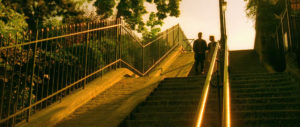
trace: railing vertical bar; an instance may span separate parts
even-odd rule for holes
[[[25,73],[26,78],[24,78],[24,90],[28,89],[27,88],[28,83],[26,79],[27,79],[27,77],[29,74],[28,75],[29,71],[28,73],[29,67],[29,59],[30,61],[29,55],[30,51],[27,51],[27,58],[26,71],[26,75]],[[24,107],[26,102],[25,98],[26,99],[24,95],[22,98],[22,110]],[[29,40],[31,40],[32,36],[32,31],[29,31],[29,36],[28,34]],[[26,118],[26,113],[22,113],[22,118],[23,120],[25,116]],[[25,36],[24,34],[24,40],[25,38],[26,34]]]
[[[100,65],[101,63],[100,62],[102,61],[100,61],[103,54],[101,53],[100,52],[100,51],[98,51],[96,51],[100,54],[102,55],[99,55],[96,59],[97,63],[96,61],[96,70],[100,69]],[[99,31],[96,31],[95,34],[96,38],[95,36],[96,42],[96,44],[97,50],[99,50]],[[100,28],[99,25],[99,21],[97,21],[96,24],[96,28]],[[99,77],[101,72],[96,75],[98,79],[98,77]]]
[[[115,27],[117,28],[113,30],[116,30],[114,32],[115,38],[114,36],[116,44],[115,49],[116,47],[115,52],[116,56],[115,54],[115,60],[118,60],[119,56],[118,58],[119,54],[119,49],[118,51],[120,43],[118,36],[118,33],[119,29],[118,28],[120,27]],[[120,19],[116,19],[116,24],[120,23],[117,21]],[[118,65],[117,63],[115,68],[117,69]]]
[[[13,114],[15,113],[17,109],[16,110],[18,103],[17,105],[18,101],[19,93],[20,82],[20,78],[19,78],[15,80],[19,81],[18,82],[17,84],[13,84],[18,86],[13,86],[18,89],[13,91],[15,92],[13,92],[15,95],[15,102],[14,100],[12,107],[13,105]],[[18,38],[18,33],[16,33],[15,36],[15,42],[17,45],[19,41]],[[16,117],[13,117],[12,122],[12,126],[14,126],[16,121]],[[18,66],[16,67],[14,67],[14,71],[15,69],[17,72],[16,73],[18,72],[17,69],[18,71]],[[21,64],[21,62],[19,66],[19,73],[20,75]],[[16,66],[15,64],[15,63],[19,62],[17,61],[13,63],[14,65],[15,66]],[[14,58],[16,56],[15,54]],[[23,49],[18,49],[21,50]],[[17,75],[18,75],[18,74],[14,74]],[[13,76],[14,78],[14,75]]]
[[[94,67],[96,60],[95,58],[97,57],[97,53],[95,49],[96,49],[95,42],[94,32],[95,31],[91,32],[91,36],[92,40],[91,39],[92,45],[91,49],[92,47],[92,53],[93,51],[92,55],[92,59],[91,60],[92,64],[91,69],[92,67],[91,72],[93,72],[95,71],[95,65]],[[95,27],[95,23],[93,22],[91,22],[92,29],[96,28]],[[94,76],[93,74],[92,79],[95,79],[95,75]]]
[[[1,91],[1,95],[0,96],[1,96],[0,111],[0,121],[2,118],[3,112],[4,98],[5,84],[6,80],[6,76],[4,74],[3,80],[3,84],[1,84],[1,89],[2,87]],[[4,40],[3,42],[4,38],[3,34],[0,34],[0,47],[4,46],[2,47],[6,46],[4,44]],[[3,60],[4,64],[6,63],[4,61],[6,60]],[[5,68],[4,72],[5,74],[6,70]]]
[[[59,79],[59,62],[56,61],[58,60],[60,56],[58,56],[58,52],[56,51],[60,51],[58,49],[58,44],[57,39],[54,39],[53,42],[55,44],[54,55],[55,62],[54,65],[54,77],[53,75],[54,79],[52,81],[53,86],[57,87],[56,88],[55,92],[59,90],[59,83],[58,85]],[[53,32],[54,30],[55,36],[59,36],[59,34],[58,29],[57,29],[54,27],[52,27]],[[53,96],[53,100],[57,101],[58,100],[58,96],[57,94],[54,98]],[[55,79],[57,80],[54,80]]]
[[[22,77],[22,73],[20,72],[23,72],[22,66],[25,66],[20,63],[19,68],[19,72],[18,76],[19,74],[18,85],[19,85],[17,89],[16,100],[15,106],[15,110],[14,113],[20,108],[19,105],[20,101],[19,103],[20,91],[21,89],[22,92],[23,88],[20,89],[20,87],[23,85],[24,87],[24,82],[21,81]],[[23,48],[19,49],[21,50],[22,58],[25,59],[23,55],[24,51],[23,53],[24,49]],[[20,36],[20,43],[22,44],[24,42],[24,38],[21,38]],[[18,39],[19,38],[15,39],[18,40]],[[1,113],[0,115],[1,117]],[[14,122],[16,122],[15,120]]]
[[[33,90],[35,94],[36,95],[32,96],[33,98],[31,99],[35,101],[33,102],[36,102],[38,98],[37,97],[39,92],[39,88],[37,87],[39,87],[40,71],[40,66],[42,65],[38,64],[37,63],[35,70],[36,68],[36,74],[37,72],[36,77],[36,82],[32,84],[35,85],[32,87],[36,89],[33,89]],[[41,61],[40,55],[42,54],[42,49],[41,51],[42,45],[42,43],[38,44],[36,45],[38,45],[36,51],[37,49],[37,52],[36,57],[37,55],[36,61]],[[40,33],[39,34],[39,38],[38,36],[37,40],[41,38],[42,39],[43,39]],[[34,106],[34,113],[37,109],[37,106]],[[41,31],[39,32],[41,32],[45,29],[41,29]]]
[[[51,72],[50,74],[51,69],[50,69],[52,65],[50,62],[51,61],[51,57],[50,56],[52,55],[50,55],[51,50],[50,49],[52,48],[49,48],[50,52],[49,50],[48,52],[48,47],[52,45],[48,43],[51,41],[47,41],[45,42],[46,44],[46,49],[45,60],[45,64],[48,63],[47,66],[48,64],[47,75],[48,76],[46,89],[45,93],[46,91],[46,98],[49,94],[50,83],[50,79],[52,78],[51,76]],[[50,35],[50,29],[48,28],[45,30],[47,31],[46,33],[46,37],[47,39]],[[44,102],[46,108],[48,106],[48,102],[46,101]],[[46,72],[46,67],[45,70]],[[47,58],[48,56],[49,58]]]
[[[65,56],[64,60],[66,60],[65,74],[65,83],[63,84],[64,88],[65,86],[66,88],[69,83],[68,84],[68,79],[69,71],[68,73],[69,69],[69,62],[71,62],[65,59],[69,59],[68,58],[70,59],[70,55],[69,57],[68,55],[70,48],[69,50],[68,38],[70,37],[66,37],[64,40],[65,46],[67,49],[65,55],[66,53],[66,58]],[[70,33],[68,29],[69,28],[68,25],[65,25],[65,34],[69,34]],[[65,90],[64,95],[65,96],[68,94],[68,90]]]
[[[60,84],[60,88],[63,88],[64,87],[64,83],[65,71],[65,54],[66,56],[65,50],[63,53],[62,51],[62,55],[63,59],[62,62],[62,66],[61,75],[62,73]],[[65,44],[63,38],[58,39],[59,41],[59,43],[61,43],[62,48],[65,48]],[[64,28],[65,27],[61,26],[60,31],[61,35],[65,34],[64,33]],[[65,92],[61,92],[63,93],[60,93],[60,101],[62,99],[63,95]]]
[[[4,86],[3,84],[4,88],[5,89],[6,84],[8,87],[9,83],[8,85],[9,81],[9,78],[7,78],[7,72],[8,64],[8,62],[10,61],[6,60],[4,66],[5,70],[4,75],[5,79],[6,77],[7,79],[7,85],[5,81],[4,82]],[[7,37],[6,41],[6,43],[4,39],[4,44],[5,42],[8,46],[9,40]],[[6,49],[6,53],[8,56],[8,50],[10,49]],[[8,124],[8,120],[5,124],[6,126]],[[9,110],[5,110],[8,112],[9,114]],[[6,97],[9,99],[10,99],[10,97]],[[8,107],[9,107],[8,103],[7,106]],[[4,95],[3,98],[5,95],[4,93]]]
[[[46,69],[47,65],[46,60],[47,56],[46,58],[47,52],[47,42],[45,45],[44,56],[44,60],[43,67],[44,65],[42,72],[43,76],[42,76],[41,93],[40,97],[43,98],[44,96],[44,92],[45,88],[44,90],[45,82],[46,77],[47,79]],[[45,35],[44,30],[43,28],[41,35],[43,39],[44,37],[44,33]],[[43,108],[43,103],[42,104],[41,102],[40,107]],[[43,47],[43,44],[41,44],[41,47]],[[46,28],[46,32],[47,30],[49,28]]]
[[[55,74],[56,70],[56,64],[51,62],[54,61],[55,61],[55,48],[54,44],[56,45],[53,39],[52,41],[51,39],[50,44],[51,48],[50,49],[50,57],[49,61],[50,59],[49,63],[51,64],[51,69],[50,76],[52,80],[50,80],[51,84],[50,82],[51,88],[51,93],[50,95],[54,93],[55,88],[54,87]],[[54,27],[50,28],[51,30],[51,36],[53,37],[55,36],[55,32],[53,28]],[[50,103],[50,104],[54,103],[55,99],[54,101],[54,97],[53,97],[49,99]]]
[[[122,59],[121,50],[122,52],[121,48],[122,50],[121,46],[121,42],[122,44],[121,39],[122,35],[121,37],[122,30],[122,26],[120,26],[122,25],[118,26],[117,37],[118,37],[119,45],[119,58]],[[120,17],[118,20],[118,24],[121,24],[121,20]],[[121,63],[119,63],[119,68],[121,68]]]
[[[37,49],[37,43],[35,43],[34,51],[33,56],[33,61],[32,70],[30,82],[29,86],[30,84],[29,97],[28,99],[29,107],[31,106],[32,101],[31,103],[31,101],[33,89],[33,79],[35,72],[34,74],[35,70],[36,55]],[[26,121],[29,122],[31,109],[32,108],[29,108],[27,111],[27,117]],[[38,31],[38,29],[36,32],[36,39],[37,41],[39,36]]]
[[[102,65],[101,63],[100,68],[104,67],[105,61],[104,47],[103,40],[103,34],[104,30],[99,31],[100,33],[99,32],[100,36],[100,43],[101,51],[100,49],[101,54],[103,54],[102,58],[101,62],[102,60]],[[100,27],[104,26],[103,25],[103,20],[101,20],[100,23]],[[104,74],[104,70],[102,70],[101,73],[101,78]]]
[[[11,63],[12,65],[12,70],[11,79],[9,91],[9,98],[8,109],[7,116],[8,116],[10,115],[12,111],[11,111],[13,95],[14,78],[15,65],[14,62],[15,64],[16,48],[17,47],[13,48],[13,52],[14,56],[13,54],[13,59]],[[10,37],[13,35],[9,34],[9,42],[7,43],[14,43],[13,39]],[[10,124],[13,124],[13,121],[14,118],[10,120],[12,123]],[[9,126],[9,123],[8,124]]]
[[[100,56],[98,50],[97,35],[97,31],[93,31],[94,49],[96,54],[95,55],[93,68],[94,66],[94,68],[93,72],[97,70],[98,60],[98,59]],[[94,22],[94,28],[97,28],[97,22],[94,21],[93,24]],[[95,77],[94,78],[96,79],[98,74],[97,74],[93,76]]]
[[[68,73],[69,73],[68,80],[69,78],[69,83],[67,84],[70,84],[74,82],[73,80],[74,68],[74,64],[73,62],[75,61],[74,50],[75,46],[74,45],[74,36],[70,36],[70,39],[68,41],[70,42],[68,42],[70,46],[71,49],[72,61],[70,61],[70,69]],[[74,32],[74,27],[71,23],[70,28],[70,33],[74,33],[75,31]],[[67,94],[71,94],[73,92],[74,88],[74,86],[72,87],[68,90],[70,92]]]
[[[75,40],[75,36],[73,35],[74,36],[70,36],[70,40],[68,41],[70,41],[71,51],[72,57],[73,59],[71,63],[70,76],[69,75],[70,80],[70,84],[73,84],[71,83],[75,82],[74,77],[75,70],[76,68],[74,67],[76,59],[76,47]],[[73,25],[72,23],[70,27],[71,29],[71,33],[75,33],[76,31],[74,23]],[[70,92],[69,94],[73,93],[75,89],[73,88],[76,86],[72,86],[71,88],[70,86]]]
[[[87,76],[87,62],[88,58],[87,60],[88,52],[88,45],[89,37],[89,33],[88,31],[87,36],[85,47],[86,47],[85,52],[85,76]],[[86,83],[87,85],[87,79],[85,79],[84,82],[83,88],[84,90]],[[87,24],[87,29],[89,29],[89,24]]]
[[[81,79],[82,77],[81,78],[82,70],[82,62],[83,64],[82,59],[83,49],[82,51],[83,46],[81,46],[83,45],[81,41],[82,41],[82,34],[78,34],[80,35],[77,35],[78,45],[81,45],[79,48],[78,51],[79,49],[78,54],[79,58],[78,63],[79,61],[79,66],[77,75],[77,79]],[[77,24],[77,31],[79,32],[83,31],[82,30],[81,24]],[[77,86],[77,89],[81,87],[82,83],[81,81]]]

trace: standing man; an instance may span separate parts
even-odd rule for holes
[[[198,35],[198,39],[194,42],[193,47],[195,62],[195,71],[197,75],[198,73],[198,68],[200,62],[200,70],[203,75],[204,73],[204,67],[205,53],[207,49],[207,45],[205,40],[202,39],[202,32],[199,32]]]

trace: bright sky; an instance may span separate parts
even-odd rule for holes
[[[188,38],[191,39],[197,38],[197,32],[203,32],[203,37],[208,43],[210,35],[215,35],[216,40],[220,40],[220,31],[219,8],[219,0],[182,0],[180,7],[181,13],[179,18],[170,18],[165,19],[165,23],[161,29],[164,30],[170,27],[179,23]],[[227,7],[226,16],[227,30],[228,42],[230,50],[253,49],[254,45],[255,32],[254,25],[253,21],[247,18],[245,12],[245,4],[244,0],[227,0]],[[155,6],[147,4],[148,10],[154,10]]]

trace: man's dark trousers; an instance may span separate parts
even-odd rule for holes
[[[198,72],[198,67],[200,63],[200,72],[203,72],[204,66],[205,54],[197,53],[196,52],[194,58],[195,56],[195,70],[197,74]]]

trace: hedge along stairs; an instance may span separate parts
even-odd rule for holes
[[[285,72],[279,73],[269,73],[259,64],[257,55],[253,55],[255,51],[234,51],[236,52],[231,52],[230,57],[231,61],[230,65],[232,71],[230,75],[231,97],[231,111],[232,127],[300,127],[300,92],[299,85],[289,74]],[[240,63],[248,63],[247,65]]]

